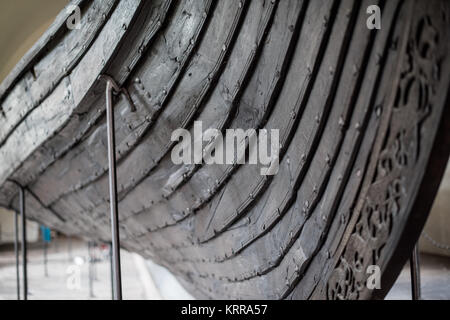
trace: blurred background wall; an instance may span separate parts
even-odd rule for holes
[[[450,162],[448,163],[445,175],[442,182],[437,196],[420,241],[420,247],[421,251],[434,254],[450,256],[450,251],[449,247],[450,243]],[[439,242],[433,244],[433,240]]]

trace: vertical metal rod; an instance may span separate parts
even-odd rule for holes
[[[112,243],[109,243],[109,252],[110,264],[110,268],[111,286],[111,298],[114,299],[114,281],[113,264],[112,246]]]
[[[411,281],[412,295],[412,299],[415,300],[420,300],[421,298],[421,289],[420,272],[420,268],[418,244],[416,244],[411,255],[410,262]]]
[[[48,273],[47,256],[47,243],[48,242],[44,241],[44,253],[43,251],[44,255],[44,273],[45,277],[48,277]]]
[[[51,245],[51,243],[53,243],[54,248],[55,252],[58,252],[59,250],[59,243],[58,241],[54,241],[52,242],[51,239],[51,230],[49,229],[50,234],[49,239],[50,239],[48,243],[49,248]],[[55,236],[55,240],[56,240],[56,234]]]
[[[97,265],[98,259],[98,244],[95,242],[93,242],[93,279],[94,281],[98,281]]]
[[[15,235],[15,240],[14,245],[16,264],[16,272],[17,292],[17,300],[20,300],[20,280],[19,261],[19,247],[18,240],[19,236],[18,223],[18,213],[16,210],[15,215],[14,229]]]
[[[89,289],[89,297],[92,298],[94,297],[93,288],[93,278],[92,269],[93,259],[91,250],[92,248],[92,242],[89,241],[88,244],[88,263],[89,263],[88,267],[88,271]]]
[[[24,300],[27,300],[28,291],[27,270],[27,248],[26,225],[26,218],[25,195],[25,191],[23,187],[19,185],[20,205],[21,218],[22,236],[22,247],[23,279],[23,292]]]
[[[117,93],[123,92],[129,103],[131,112],[137,111],[127,91],[117,85],[113,78],[107,75],[102,75],[98,78],[104,78],[106,81],[106,107],[107,121],[108,143],[109,178],[110,203],[111,217],[112,248],[113,286],[113,300],[122,300],[121,272],[120,259],[120,250],[119,227],[118,210],[117,187],[116,160],[114,114],[112,96],[113,90]]]
[[[69,261],[72,261],[72,237],[70,234],[68,237],[68,251]]]
[[[109,79],[106,86],[106,106],[107,120],[108,142],[109,177],[110,204],[111,216],[112,247],[113,253],[113,267],[114,289],[114,300],[122,300],[121,274],[120,257],[119,221],[118,216],[117,184],[116,167],[115,133],[114,118],[114,112],[112,102],[112,91],[114,88],[113,82]]]

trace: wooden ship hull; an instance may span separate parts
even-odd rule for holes
[[[450,79],[450,2],[442,0],[422,1],[295,0],[275,1],[153,0],[116,0],[96,1],[78,0],[71,3],[81,8],[81,19],[75,30],[67,27],[72,11],[64,10],[49,29],[0,86],[0,206],[18,210],[17,182],[26,189],[27,216],[63,233],[109,243],[110,235],[105,86],[98,76],[107,74],[128,91],[137,111],[132,113],[123,94],[114,98],[121,246],[169,268],[195,296],[204,298],[315,299],[382,299],[393,283],[416,242],[428,214],[446,164],[450,147],[449,95]],[[194,121],[202,121],[204,128],[279,129],[280,144],[279,171],[275,176],[260,176],[260,165],[214,164],[175,165],[171,159],[171,133],[178,128],[192,130]],[[381,29],[368,29],[366,8],[376,3],[381,9]],[[372,264],[382,268],[381,289],[370,289],[367,282]]]

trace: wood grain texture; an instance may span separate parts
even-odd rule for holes
[[[442,0],[423,1],[290,0],[282,1],[114,0],[79,3],[83,8],[83,31],[57,31],[50,41],[45,36],[32,52],[45,51],[23,61],[1,87],[0,144],[0,205],[16,208],[17,193],[12,179],[28,189],[27,207],[30,217],[61,231],[99,241],[110,240],[104,84],[96,78],[107,73],[127,89],[138,111],[131,113],[122,95],[115,98],[121,244],[124,248],[142,254],[169,268],[195,296],[206,298],[313,299],[360,299],[384,297],[397,273],[406,256],[397,251],[415,243],[428,211],[416,214],[417,203],[431,203],[450,148],[446,143],[436,152],[435,141],[448,140],[448,90],[450,86],[449,40],[450,4]],[[193,121],[202,121],[204,131],[212,127],[223,133],[228,129],[278,129],[280,138],[279,171],[275,176],[260,176],[261,165],[216,164],[176,165],[171,161],[171,132],[182,127],[193,133]],[[367,290],[367,265],[378,264],[386,278],[380,291]],[[382,12],[382,30],[368,30],[366,7],[377,3]],[[417,191],[426,183],[433,185],[425,198]],[[434,163],[433,181],[425,177]]]

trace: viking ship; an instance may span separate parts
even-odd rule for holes
[[[450,35],[450,1],[440,0],[283,0],[225,1],[203,0],[74,0],[69,4],[79,9],[79,20],[73,28],[73,10],[63,10],[41,38],[20,61],[0,86],[0,206],[18,211],[18,185],[25,187],[27,216],[67,235],[75,235],[96,241],[111,241],[105,84],[101,76],[109,76],[129,95],[114,95],[120,238],[122,248],[138,253],[170,269],[193,295],[200,298],[245,299],[381,299],[386,295],[411,252],[425,222],[447,162],[450,148]],[[261,165],[237,164],[174,164],[170,154],[175,144],[170,138],[173,131],[180,128],[192,131],[194,121],[202,121],[203,129],[280,130],[279,172],[272,176],[259,175]],[[375,5],[380,8],[381,28],[369,28],[367,7]],[[380,289],[369,289],[370,266],[378,266],[382,273]]]

